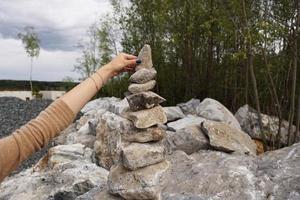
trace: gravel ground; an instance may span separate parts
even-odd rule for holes
[[[53,101],[49,100],[38,100],[24,101],[18,98],[12,97],[0,97],[0,138],[4,137],[10,134],[15,130],[19,128],[35,117],[43,110]],[[22,170],[30,167],[38,161],[47,151],[48,147],[45,147],[40,151],[36,153],[31,156],[25,161],[22,164],[14,173],[16,173]]]

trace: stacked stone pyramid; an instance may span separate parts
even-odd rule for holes
[[[157,73],[152,64],[151,49],[149,45],[145,45],[142,49],[138,57],[142,62],[136,69],[136,71],[130,78],[129,94],[126,98],[129,104],[130,109],[126,117],[133,123],[137,130],[132,133],[134,140],[122,149],[120,163],[111,167],[108,182],[108,186],[111,193],[119,195],[126,199],[155,200],[161,199],[161,191],[167,182],[170,166],[169,162],[165,160],[165,150],[161,141],[165,135],[165,131],[157,125],[166,123],[167,119],[163,109],[159,104],[165,101],[165,99],[151,91],[155,87],[156,81],[154,80]],[[130,140],[130,135],[126,138]]]

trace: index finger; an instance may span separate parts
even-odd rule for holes
[[[129,60],[133,59],[137,59],[137,56],[136,56],[129,54],[124,53],[125,58]]]

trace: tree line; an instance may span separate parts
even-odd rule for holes
[[[167,99],[167,104],[172,105],[194,98],[202,99],[209,97],[216,99],[225,105],[234,113],[241,105],[248,104],[256,109],[259,118],[262,113],[278,116],[280,123],[284,118],[299,129],[300,101],[300,73],[298,68],[299,60],[298,44],[299,40],[299,0],[174,0],[152,0],[146,1],[130,0],[129,4],[123,5],[121,0],[110,0],[114,11],[90,28],[90,41],[82,45],[83,55],[78,61],[77,71],[82,70],[82,66],[98,66],[107,62],[115,55],[121,51],[136,54],[146,42],[152,46],[153,62],[158,72],[156,92]],[[111,95],[123,97],[128,85],[127,80],[128,74],[112,80],[103,90],[101,95]],[[289,143],[294,143],[297,139],[296,134],[291,132],[290,126]],[[89,75],[84,68],[82,74]]]

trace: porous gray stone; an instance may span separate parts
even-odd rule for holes
[[[134,93],[132,94],[136,93],[148,91],[152,90],[155,86],[156,82],[155,80],[151,80],[145,83],[139,84],[134,83],[130,84],[128,88],[129,92]]]
[[[98,125],[96,130],[97,134],[96,136],[96,140],[94,144],[95,157],[96,157],[99,165],[107,169],[109,169],[112,165],[120,160],[121,148],[123,144],[121,134],[131,133],[135,128],[132,122],[120,116],[114,114],[110,112],[106,112],[101,116],[101,121]]]
[[[167,116],[168,123],[169,122],[174,121],[185,117],[185,116],[181,109],[177,106],[172,106],[170,107],[164,107],[164,110]]]
[[[134,94],[131,95],[126,97],[127,100],[129,104],[131,110],[134,111],[142,110],[152,108],[157,105],[158,105],[163,102],[166,101],[164,98],[150,91],[146,92],[142,92]]]
[[[193,115],[187,115],[187,116],[181,119],[171,122],[170,122],[166,125],[170,128],[174,129],[175,131],[178,130],[179,130],[191,125],[199,125],[204,121],[207,119]]]
[[[207,137],[203,133],[200,128],[200,125],[192,125],[184,128],[176,131],[177,132],[167,131],[166,137],[162,141],[168,154],[170,154],[177,150],[179,150],[183,151],[188,154],[191,154],[200,150],[207,149],[209,148],[209,142]]]
[[[132,199],[147,200],[152,199],[159,200],[160,198],[161,191],[164,187],[168,181],[170,167],[170,163],[168,161],[164,161],[147,167],[136,169],[138,170],[132,171],[127,169],[121,165],[116,165],[111,168],[108,178],[108,185],[109,191],[113,194],[117,194],[121,195],[124,199]]]
[[[133,130],[127,133],[123,133],[122,135],[122,139],[129,142],[137,142],[142,143],[156,141],[162,140],[165,136],[165,131],[163,128],[157,127],[149,127],[151,128],[143,129],[139,129]]]
[[[140,64],[135,68],[136,70],[137,71],[143,68],[148,68],[148,69],[153,67],[152,58],[151,48],[150,45],[146,44],[144,46],[139,53],[138,58],[142,61],[141,64]]]
[[[141,83],[139,84],[145,83],[149,81],[154,79],[156,76],[157,72],[154,68],[146,69],[148,68],[143,68],[137,71],[133,74],[130,76],[129,81],[133,83]]]
[[[193,98],[187,102],[178,104],[176,105],[182,110],[185,115],[192,114],[190,115],[194,115],[197,114],[196,109],[200,103],[200,100],[198,99]]]
[[[132,170],[137,170],[137,169],[158,163],[164,160],[165,158],[165,151],[164,147],[161,143],[157,142],[158,143],[132,143],[126,147],[125,146],[122,150],[122,163],[125,168]]]
[[[128,119],[132,121],[134,123],[135,127],[142,129],[144,128],[148,128],[154,125],[161,124],[163,124],[167,122],[167,118],[162,107],[159,104],[158,106],[145,110],[138,111],[134,112],[128,112],[127,115]]]

